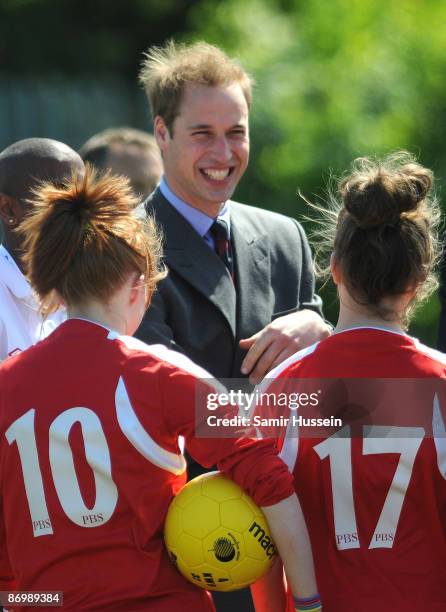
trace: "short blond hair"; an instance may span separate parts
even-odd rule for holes
[[[180,44],[170,41],[163,47],[151,47],[145,54],[139,77],[140,83],[144,86],[150,105],[153,117],[161,116],[170,132],[174,121],[178,114],[185,84],[190,83],[210,86],[214,87],[225,86],[235,83],[239,83],[249,108],[251,104],[253,80],[237,61],[217,47],[204,42],[198,42],[191,45]]]
[[[125,126],[122,127],[108,128],[94,135],[85,142],[79,150],[79,154],[85,162],[89,162],[99,168],[106,168],[105,161],[106,153],[112,149],[114,145],[135,145],[141,150],[159,156],[159,149],[154,136],[141,130]]]

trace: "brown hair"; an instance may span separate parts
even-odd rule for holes
[[[116,128],[108,128],[94,135],[85,142],[79,150],[79,154],[85,162],[89,162],[97,167],[102,168],[105,166],[107,153],[112,149],[114,145],[133,145],[137,147],[141,150],[152,154],[161,159],[159,148],[153,135],[138,129],[127,127],[118,127]]]
[[[48,312],[54,309],[54,289],[67,304],[77,304],[92,298],[106,301],[125,281],[128,273],[135,272],[144,275],[150,299],[158,280],[165,275],[160,268],[160,240],[153,221],[142,222],[131,212],[136,203],[127,179],[115,176],[108,172],[100,175],[88,165],[84,176],[74,175],[61,186],[46,182],[34,192],[33,212],[20,226],[24,234],[24,261],[30,281],[42,301],[43,311]]]
[[[150,105],[153,117],[161,116],[171,133],[174,120],[178,114],[185,84],[190,83],[211,86],[225,86],[235,83],[240,84],[249,108],[252,100],[252,87],[253,81],[236,60],[229,57],[220,49],[204,42],[198,42],[189,46],[170,41],[163,47],[151,47],[145,55],[139,77],[140,83],[144,86]]]
[[[393,318],[395,313],[388,311],[381,303],[384,297],[400,295],[410,290],[416,290],[416,302],[426,298],[438,285],[432,270],[438,258],[438,245],[436,231],[439,213],[435,198],[431,197],[433,175],[431,171],[417,163],[413,156],[401,150],[380,161],[360,157],[353,162],[351,172],[338,183],[338,197],[331,195],[329,209],[323,216],[330,221],[317,233],[321,238],[324,233],[322,249],[329,246],[342,270],[343,278],[351,294],[357,302],[370,307],[371,311],[385,318]],[[321,272],[326,275],[329,268],[325,267]]]
[[[83,144],[79,150],[79,154],[85,162],[88,162],[100,170],[110,169],[117,174],[128,175],[131,185],[136,193],[147,195],[155,188],[160,179],[162,172],[162,157],[156,141],[153,135],[141,130],[124,126],[125,127],[108,128],[94,135]],[[136,170],[133,165],[134,155],[146,154],[149,158],[149,163],[144,162],[144,170],[139,171],[136,163]],[[113,154],[118,155],[118,161],[114,158]]]

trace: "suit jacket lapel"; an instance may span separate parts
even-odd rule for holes
[[[153,212],[164,234],[164,259],[167,265],[215,305],[223,314],[227,320],[234,336],[236,328],[236,294],[232,280],[226,267],[218,255],[211,250],[204,240],[174,207],[170,205],[158,188],[145,204],[147,212]],[[201,325],[198,320],[197,325]]]
[[[231,202],[231,228],[232,240],[235,253],[235,272],[238,290],[237,295],[237,327],[244,330],[245,337],[252,335],[264,327],[265,316],[268,320],[271,311],[270,264],[269,239],[266,232],[257,230],[244,212],[244,208],[235,202]]]

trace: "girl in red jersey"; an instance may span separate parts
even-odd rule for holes
[[[351,174],[339,183],[339,196],[328,215],[333,221],[323,224],[323,234],[330,235],[331,273],[339,295],[339,319],[332,336],[292,357],[272,371],[257,392],[314,391],[319,398],[317,410],[298,409],[297,415],[340,417],[340,422],[329,430],[305,431],[305,422],[288,424],[281,453],[292,471],[312,542],[317,579],[326,612],[405,612],[446,610],[446,400],[442,383],[446,376],[446,355],[425,347],[405,333],[411,307],[436,286],[432,272],[437,250],[435,231],[437,209],[430,196],[433,176],[407,153],[397,153],[378,163],[364,158],[355,161]],[[253,587],[257,612],[293,610],[291,598],[286,603],[279,569]],[[282,605],[271,607],[270,600],[281,601]]]
[[[185,482],[185,461],[178,445],[178,436],[185,436],[190,453],[205,466],[216,464],[237,482],[263,507],[295,593],[304,597],[316,591],[308,536],[288,469],[277,456],[271,443],[246,439],[198,439],[194,437],[195,393],[208,389],[210,376],[184,356],[159,346],[150,347],[130,337],[138,326],[161,273],[158,262],[159,241],[154,228],[139,221],[131,212],[136,203],[125,180],[108,175],[98,179],[89,169],[83,178],[75,177],[62,188],[47,184],[36,194],[35,213],[22,225],[26,235],[26,261],[30,280],[47,310],[63,299],[70,317],[47,339],[3,363],[0,369],[0,591],[14,587],[21,591],[63,591],[63,610],[132,610],[202,612],[214,610],[209,594],[186,581],[170,563],[162,539],[164,517],[173,495]]]

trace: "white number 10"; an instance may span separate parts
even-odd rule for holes
[[[88,408],[76,407],[62,412],[52,423],[49,430],[49,460],[55,488],[61,505],[68,518],[76,524],[83,527],[97,527],[108,521],[114,512],[118,498],[118,491],[111,475],[110,453],[100,420],[94,412]],[[21,462],[25,489],[35,537],[54,533],[47,506],[37,447],[34,422],[35,410],[31,409],[15,421],[8,429],[5,435],[10,445],[16,441]],[[68,439],[72,426],[78,422],[81,426],[84,443],[86,459],[93,472],[96,494],[94,506],[90,509],[84,504],[76,473],[72,453]]]
[[[373,535],[368,548],[391,548],[393,545],[400,515],[411,476],[414,462],[425,433],[423,428],[364,426],[363,455],[371,454],[394,453],[400,454],[400,458]],[[329,456],[332,488],[335,533],[337,548],[342,549],[360,548],[355,512],[352,479],[352,465],[350,427],[347,426],[335,434],[314,447],[321,460]]]

